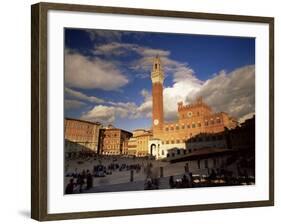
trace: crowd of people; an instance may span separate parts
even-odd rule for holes
[[[86,189],[88,190],[92,188],[93,186],[93,176],[89,170],[85,171],[84,169],[81,173],[79,173],[71,178],[68,183],[65,190],[65,194],[72,194],[74,193],[76,188],[78,188],[79,193],[82,193],[84,188],[85,183],[86,185]],[[76,182],[74,182],[74,178],[76,177]]]
[[[94,178],[102,178],[108,175],[116,174],[116,172],[131,171],[130,177],[128,177],[128,182],[134,181],[135,179],[134,173],[139,173],[141,170],[145,176],[144,183],[144,189],[149,190],[158,189],[164,186],[172,189],[177,188],[187,188],[199,187],[220,186],[250,184],[254,184],[254,177],[249,176],[245,170],[241,169],[238,173],[238,177],[233,175],[232,172],[222,169],[210,169],[206,175],[192,174],[186,167],[182,167],[183,173],[178,172],[180,175],[168,176],[172,174],[168,172],[166,167],[164,173],[162,165],[156,163],[148,159],[130,158],[129,161],[119,156],[106,156],[98,155],[90,156],[85,154],[83,158],[71,162],[85,169],[78,172],[77,168],[68,173],[67,171],[70,165],[66,163],[66,170],[67,184],[65,190],[65,194],[82,193],[93,188],[94,186]],[[108,179],[100,179],[102,181]],[[91,167],[90,170],[86,168]],[[165,178],[163,173],[167,176]],[[100,186],[97,183],[96,186]],[[115,176],[111,177],[114,179]]]
[[[114,171],[118,170],[121,171],[136,170],[134,171],[138,172],[140,171],[142,166],[138,163],[134,164],[129,164],[131,165],[124,163],[121,164],[117,163],[112,163],[107,166],[107,170]]]
[[[89,190],[89,189],[93,188],[93,179],[96,177],[105,177],[106,175],[110,175],[114,172],[131,171],[135,171],[136,173],[140,172],[143,167],[143,164],[137,163],[130,164],[122,163],[118,163],[118,159],[113,159],[112,162],[107,165],[102,165],[102,160],[98,161],[99,165],[94,165],[93,168],[92,173],[89,169],[85,170],[82,170],[82,172],[78,172],[76,167],[75,172],[67,173],[66,172],[66,177],[71,177],[65,189],[65,194],[81,193],[85,190]],[[82,160],[77,162],[77,163],[81,165]]]
[[[172,176],[170,176],[169,180],[169,184],[170,188],[189,188],[194,186],[193,181],[193,177],[191,172],[188,173],[183,175],[182,178],[174,180],[174,177]]]
[[[181,188],[202,187],[223,186],[247,185],[251,185],[255,183],[255,178],[247,175],[247,173],[245,172],[237,177],[233,176],[232,173],[226,170],[222,169],[218,171],[212,169],[209,175],[194,175],[190,172],[188,172],[181,177],[183,178],[178,178],[175,180],[173,176],[170,176],[169,181],[170,188]]]

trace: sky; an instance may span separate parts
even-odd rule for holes
[[[241,122],[255,113],[255,39],[247,37],[235,37],[163,33],[79,29],[65,28],[65,66],[64,70],[65,86],[65,116],[90,121],[98,121],[105,125],[112,124],[116,127],[131,131],[140,128],[151,128],[151,111],[152,107],[151,98],[151,83],[150,74],[154,57],[158,55],[161,60],[165,76],[163,93],[164,99],[164,113],[165,121],[172,121],[177,119],[177,102],[182,101],[186,104],[191,103],[197,96],[202,96],[204,101],[212,107],[215,112],[227,112]]]

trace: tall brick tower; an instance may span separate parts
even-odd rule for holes
[[[164,115],[163,114],[163,86],[164,76],[159,56],[154,57],[153,66],[151,73],[152,87],[152,96],[153,100],[152,113],[153,131],[153,135],[155,136],[163,130]]]

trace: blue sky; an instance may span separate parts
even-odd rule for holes
[[[150,70],[153,59],[157,54],[161,58],[165,73],[164,96],[165,120],[176,120],[176,105],[178,100],[188,104],[198,95],[202,95],[204,100],[218,111],[224,110],[239,119],[254,113],[255,47],[255,42],[254,38],[179,34],[134,32],[72,29],[68,28],[65,31],[65,116],[94,121],[99,121],[105,124],[111,123],[120,128],[131,130],[138,128],[149,128],[151,124],[151,91]]]

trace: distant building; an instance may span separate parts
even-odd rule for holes
[[[167,154],[166,156],[168,160],[174,159],[176,158],[180,158],[187,154],[187,150],[185,149],[174,147],[176,148],[172,148],[168,150],[167,149]]]
[[[169,154],[169,160],[172,162],[186,161],[186,164],[191,172],[198,174],[209,174],[211,170],[226,170],[231,172],[237,176],[246,174],[248,175],[255,176],[255,117],[247,120],[239,126],[233,129],[226,129],[222,132],[216,133],[201,133],[187,140],[186,145],[186,153],[183,155],[177,155],[175,150],[168,150]]]
[[[203,148],[229,148],[229,144],[227,136],[225,131],[217,133],[201,133],[191,138],[186,141],[186,148],[188,153],[190,153],[199,150]]]
[[[132,156],[136,156],[137,152],[137,138],[133,136],[129,139],[128,144],[128,150],[127,155]]]
[[[152,134],[151,132],[143,129],[138,129],[133,131],[133,135],[130,139],[128,145],[128,155],[133,155],[139,157],[143,157],[149,155],[149,148],[148,144]]]
[[[88,152],[97,153],[98,147],[99,133],[100,127],[101,129],[101,124],[97,122],[92,122],[84,121],[76,119],[69,118],[65,118],[64,122],[65,134],[65,152],[68,157],[78,156],[81,152]]]
[[[182,101],[178,103],[178,120],[171,122],[164,122],[163,101],[163,90],[164,74],[159,56],[157,56],[154,60],[151,74],[152,86],[152,100],[153,104],[152,109],[152,128],[153,136],[149,143],[149,147],[151,154],[156,156],[158,158],[163,158],[167,157],[168,150],[174,148],[184,149],[186,146],[186,141],[191,138],[201,133],[214,133],[223,132],[225,128],[231,129],[237,127],[237,121],[226,113],[222,112],[216,113],[203,101],[202,97],[197,98],[194,102],[188,105],[184,105]]]
[[[111,127],[113,128],[100,129],[100,135],[99,140],[100,140],[98,152],[99,154],[108,155],[119,155],[123,154],[124,155],[128,154],[128,143],[129,139],[132,135],[132,133],[121,129],[115,128]]]

